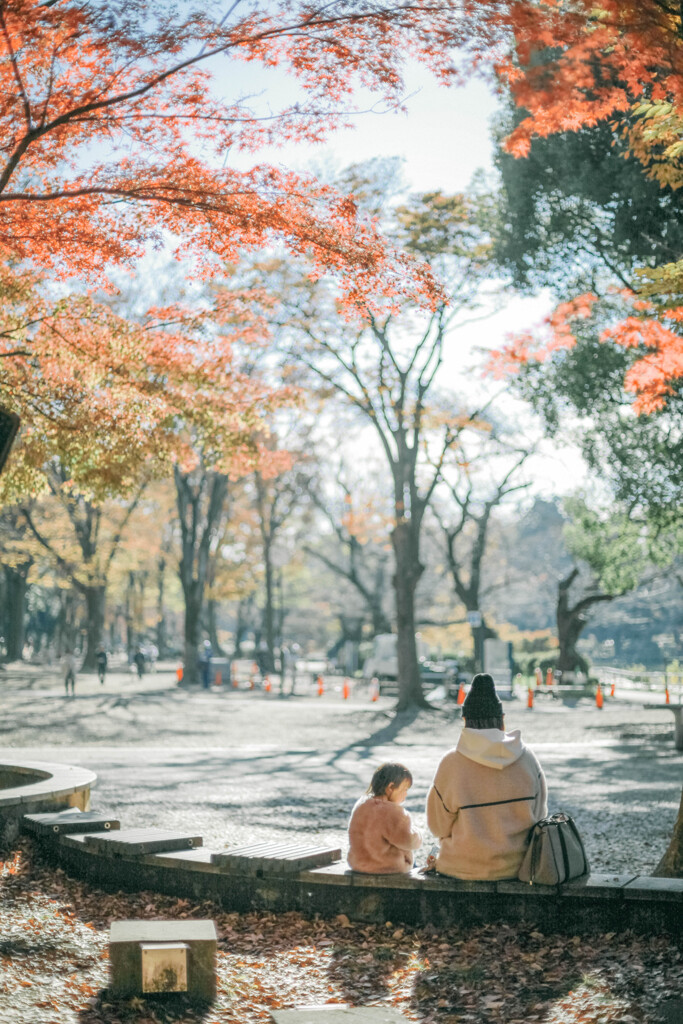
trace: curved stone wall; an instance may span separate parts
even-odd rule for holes
[[[17,761],[0,763],[0,837],[9,838],[20,820],[26,814],[75,807],[85,811],[90,808],[90,790],[97,777],[93,771],[80,767],[47,762]]]

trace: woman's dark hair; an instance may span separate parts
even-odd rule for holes
[[[481,730],[486,729],[497,729],[503,732],[504,726],[503,715],[499,717],[481,718],[472,719],[467,717],[465,720],[466,727],[469,729]]]
[[[399,763],[385,763],[375,770],[366,793],[379,797],[385,795],[389,785],[392,784],[397,787],[407,778],[412,786],[413,778],[411,772],[403,765]]]
[[[474,729],[494,729],[503,730],[503,706],[496,692],[493,677],[488,673],[478,673],[473,677],[470,689],[462,706],[462,713],[467,728]]]

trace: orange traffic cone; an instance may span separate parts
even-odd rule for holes
[[[669,705],[670,703],[670,695],[668,686],[668,682],[666,685],[665,683],[665,704]]]
[[[264,678],[264,688],[265,692],[270,693],[272,688],[271,682],[269,677],[267,674]]]
[[[600,683],[598,683],[597,687],[595,701],[596,699],[596,706],[598,709],[602,709],[604,701],[602,690]]]
[[[376,702],[378,699],[380,691],[379,681],[377,677],[373,677],[371,681],[370,693],[372,702]]]
[[[463,683],[461,682],[459,686],[457,697],[457,704],[461,705],[464,703],[466,695]]]
[[[610,696],[612,699],[615,695],[615,681],[612,681],[610,689]]]
[[[254,689],[257,676],[258,676],[258,665],[256,661],[252,662],[252,667],[250,677],[250,689]]]
[[[176,671],[177,680],[179,683],[182,681],[184,673],[183,665],[179,665]]]
[[[537,667],[535,671],[536,682],[536,686],[539,687],[542,685],[542,671],[540,667]]]
[[[348,678],[344,678],[342,690],[342,695],[345,700],[350,697],[350,686]]]
[[[220,670],[217,670],[215,675],[214,684],[217,688],[218,687],[222,686],[222,674]]]
[[[234,660],[231,665],[232,685],[234,689],[238,689],[238,681],[237,666]]]
[[[546,678],[545,681],[547,686],[551,686],[553,683],[553,671],[551,667],[548,667],[546,674]]]
[[[322,675],[318,675],[317,680],[317,690],[318,696],[322,696],[324,693],[324,683]]]
[[[527,709],[533,709],[534,705],[534,690],[530,685],[528,688]]]

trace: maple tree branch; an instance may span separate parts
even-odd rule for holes
[[[199,53],[156,74],[148,81],[137,87],[109,97],[76,106],[37,128],[30,127],[27,133],[15,149],[0,177],[0,192],[3,192],[18,163],[32,142],[77,118],[89,113],[141,98],[156,89],[168,79],[197,64],[227,51],[271,39],[295,35],[305,29],[324,27],[341,23],[356,23],[377,17],[377,12],[371,10],[353,15],[345,15],[316,21],[315,13],[291,25],[277,26],[249,36],[231,37],[225,42],[210,49],[203,48]],[[411,10],[410,5],[395,8],[395,13]],[[384,18],[389,12],[381,11]],[[23,88],[20,81],[18,87]]]
[[[19,68],[16,54],[13,47],[10,35],[7,28],[4,12],[0,5],[0,24],[10,58],[11,63],[14,75],[22,101],[27,129],[30,132],[32,128],[32,118],[30,104],[25,89]]]
[[[58,566],[72,585],[82,592],[86,590],[86,585],[76,578],[73,565],[66,561],[61,554],[57,551],[49,540],[39,531],[34,522],[28,508],[22,506],[22,514],[30,530],[41,545],[55,560]]]
[[[132,502],[130,502],[115,534],[111,541],[111,545],[109,554],[105,562],[104,581],[108,578],[109,571],[115,554],[119,545],[124,531],[133,513],[137,507],[147,485],[146,479],[141,484],[139,489]]]

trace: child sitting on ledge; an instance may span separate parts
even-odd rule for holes
[[[413,851],[421,846],[422,840],[420,832],[412,826],[410,814],[401,806],[413,781],[411,773],[405,766],[395,763],[385,763],[373,773],[370,787],[354,806],[349,823],[349,842],[348,863],[353,870],[366,873],[405,873],[410,871],[413,865]]]

